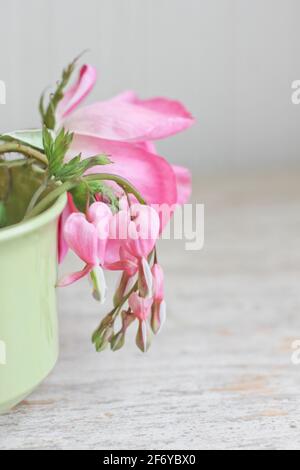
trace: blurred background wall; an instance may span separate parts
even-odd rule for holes
[[[188,132],[160,144],[161,153],[178,163],[188,162],[191,167],[200,171],[249,168],[292,165],[299,161],[300,135],[298,130],[300,122],[300,107],[291,104],[291,82],[300,78],[300,0],[1,0],[0,57],[0,80],[5,80],[7,87],[7,105],[0,105],[0,131],[38,125],[37,100],[44,87],[53,84],[60,75],[62,67],[86,47],[92,51],[83,59],[97,66],[100,78],[91,100],[107,98],[125,89],[135,89],[142,97],[164,95],[183,100],[198,120],[198,125]]]

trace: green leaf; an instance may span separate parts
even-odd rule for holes
[[[43,92],[40,98],[39,103],[39,111],[42,117],[42,122],[44,123],[45,118],[45,114],[44,103],[45,92]]]
[[[43,133],[43,144],[46,155],[49,163],[49,174],[59,179],[60,179],[59,175],[64,167],[64,159],[66,154],[69,149],[73,139],[73,134],[68,132],[63,129],[62,128],[58,135],[54,140],[52,133],[44,126]]]
[[[33,129],[31,130],[25,130],[15,131],[7,133],[0,135],[0,140],[7,142],[14,141],[20,142],[20,143],[28,145],[39,150],[44,150],[43,143],[43,131],[40,129]]]
[[[100,155],[84,159],[83,161],[81,158],[81,154],[72,159],[67,163],[58,171],[57,176],[61,181],[65,181],[66,179],[70,179],[82,176],[86,171],[96,166],[106,165],[111,163],[110,159],[105,155]]]
[[[51,94],[48,106],[45,112],[43,103],[44,99],[42,95],[39,106],[43,122],[47,128],[52,130],[55,129],[56,123],[56,119],[55,115],[56,113],[57,107],[60,102],[64,97],[64,91],[69,82],[74,71],[76,67],[78,61],[81,56],[81,54],[71,62],[63,71],[62,76],[60,80],[57,85],[57,87],[53,94]]]

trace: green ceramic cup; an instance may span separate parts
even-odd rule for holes
[[[57,278],[57,225],[59,216],[63,210],[66,203],[66,195],[58,199],[54,205],[42,214],[29,221],[7,228],[0,230],[0,413],[6,412],[21,401],[37,387],[49,373],[55,365],[58,354],[58,334],[55,285]]]

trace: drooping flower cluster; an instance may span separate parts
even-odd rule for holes
[[[68,89],[68,83],[78,63],[76,58],[64,71],[55,91],[51,93],[47,107],[42,95],[39,108],[44,128],[27,131],[17,131],[0,135],[0,156],[10,152],[20,153],[27,158],[8,163],[5,159],[1,163],[24,167],[24,161],[39,171],[40,185],[33,194],[24,216],[24,220],[39,214],[49,207],[63,193],[68,192],[68,203],[59,221],[58,240],[59,262],[63,260],[69,248],[84,262],[83,269],[60,280],[59,286],[67,286],[88,275],[95,299],[104,303],[106,292],[105,271],[120,271],[120,281],[114,296],[114,306],[94,333],[92,338],[98,352],[110,345],[115,352],[123,346],[127,329],[134,321],[138,323],[136,343],[143,353],[149,348],[151,338],[150,329],[155,335],[160,331],[166,316],[166,304],[164,298],[164,273],[157,260],[156,242],[172,215],[176,205],[186,203],[191,193],[191,175],[187,169],[169,164],[166,159],[157,154],[154,142],[177,133],[191,126],[195,120],[180,102],[162,98],[142,100],[132,91],[128,91],[110,100],[79,108],[78,106],[94,87],[97,73],[93,67],[86,65],[81,68],[77,82]],[[121,328],[116,332],[116,318],[121,318]],[[0,216],[3,222],[6,208],[2,204]]]
[[[85,264],[83,270],[65,277],[60,281],[59,286],[66,286],[88,275],[93,286],[93,293],[95,298],[103,303],[105,299],[106,289],[105,277],[103,270],[121,271],[121,280],[114,298],[114,309],[108,316],[111,321],[107,324],[102,322],[93,339],[97,350],[102,350],[110,342],[113,350],[117,350],[124,344],[125,334],[128,327],[136,318],[139,323],[137,338],[137,344],[142,351],[146,351],[150,344],[150,338],[148,320],[150,319],[153,332],[157,334],[162,326],[165,316],[165,306],[163,290],[163,273],[161,267],[157,264],[155,247],[160,231],[160,221],[157,212],[149,206],[138,204],[127,204],[127,199],[123,198],[120,203],[122,208],[118,213],[113,214],[108,205],[102,202],[95,202],[87,209],[86,214],[75,212],[68,217],[64,225],[64,237],[68,245]],[[122,313],[122,327],[120,332],[114,333],[113,324],[119,313]],[[110,263],[111,249],[117,255],[118,260]],[[127,300],[129,309],[124,310]],[[152,270],[149,263],[153,264]]]
[[[166,205],[171,208],[188,200],[191,189],[191,179],[188,170],[170,165],[166,160],[157,155],[153,141],[172,135],[187,128],[193,123],[193,118],[179,102],[161,98],[141,101],[134,92],[126,92],[109,101],[98,103],[76,110],[77,106],[92,89],[96,79],[95,68],[85,65],[80,71],[78,82],[67,92],[57,109],[56,116],[57,126],[74,132],[74,139],[68,155],[70,160],[79,150],[85,158],[98,153],[107,153],[113,163],[105,167],[105,171],[115,175],[121,175],[136,187],[148,205],[139,204],[135,198],[115,188],[119,197],[118,211],[114,212],[102,197],[95,198],[84,213],[78,212],[69,195],[69,204],[61,220],[59,260],[64,258],[69,246],[85,264],[81,272],[72,274],[62,279],[59,285],[66,286],[88,275],[92,284],[94,297],[104,303],[106,288],[104,270],[121,271],[120,281],[115,294],[113,310],[104,318],[92,338],[98,352],[110,345],[112,350],[118,350],[124,345],[126,332],[131,323],[138,322],[136,341],[138,347],[144,352],[149,348],[151,337],[150,328],[155,335],[160,331],[166,316],[166,305],[164,297],[164,273],[157,261],[156,243],[168,219],[162,219],[152,205]],[[115,331],[115,321],[119,315],[122,323],[120,331]],[[95,170],[103,173],[102,166]]]

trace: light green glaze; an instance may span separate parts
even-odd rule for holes
[[[0,230],[0,413],[7,411],[21,401],[49,374],[56,362],[58,354],[58,335],[55,284],[57,279],[57,226],[58,218],[66,203],[66,197],[62,196],[53,206],[42,214],[27,222]],[[6,349],[6,365],[2,364],[4,360],[3,353]]]

